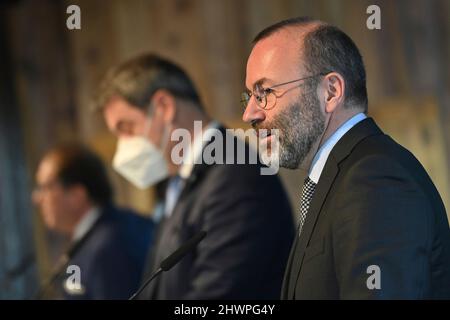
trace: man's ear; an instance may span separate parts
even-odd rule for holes
[[[176,98],[168,91],[164,89],[158,89],[154,94],[151,101],[154,109],[153,114],[154,116],[163,118],[164,123],[168,124],[173,122],[176,113],[176,109],[177,105]]]
[[[324,78],[323,82],[324,86],[323,86],[325,98],[325,112],[329,113],[333,112],[336,108],[344,103],[345,95],[345,82],[344,78],[338,72],[333,72],[328,74]]]

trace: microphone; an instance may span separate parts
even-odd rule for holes
[[[157,277],[160,273],[168,271],[178,263],[185,255],[191,251],[197,246],[199,242],[203,240],[207,233],[205,231],[201,231],[191,238],[178,249],[160,263],[160,267],[147,279],[144,283],[128,300],[134,300],[147,286],[153,279]]]

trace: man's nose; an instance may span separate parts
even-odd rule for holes
[[[243,121],[247,123],[257,123],[265,120],[266,116],[264,110],[258,107],[254,101],[253,96],[249,101],[247,106],[242,117]]]

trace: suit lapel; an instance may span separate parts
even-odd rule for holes
[[[173,213],[175,213],[178,205],[181,203],[183,198],[193,190],[200,180],[201,181],[204,175],[209,168],[216,164],[206,164],[203,160],[203,155],[201,163],[195,164],[189,177],[187,178],[175,205],[173,209]],[[222,134],[224,143],[223,147],[226,148],[226,137],[225,139],[226,132],[226,128],[221,125],[217,129]],[[202,148],[202,154],[205,149],[212,141],[208,141]],[[225,159],[223,159],[223,163],[225,163]],[[226,154],[226,152],[223,153]]]
[[[290,282],[290,278],[292,267],[292,261],[294,257],[295,249],[296,249],[299,237],[297,236],[296,236],[292,245],[287,263],[283,279],[281,294],[281,300],[286,300],[289,298],[288,295],[288,291]]]
[[[189,177],[185,179],[184,184],[176,202],[172,210],[171,218],[169,219],[168,224],[173,225],[182,226],[184,221],[188,218],[189,210],[186,212],[185,204],[186,205],[185,201],[188,195],[196,191],[194,190],[202,180],[209,169],[216,165],[215,163],[211,164],[208,164],[203,161],[203,155],[201,163],[195,164]],[[225,137],[226,131],[226,127],[220,126],[217,128],[223,136],[224,148],[226,147],[225,143],[226,141]],[[212,141],[210,140],[203,145],[202,152],[202,156],[205,149]],[[180,214],[179,211],[184,212],[184,214]],[[223,159],[223,163],[225,163],[225,159]]]
[[[208,166],[204,164],[199,164],[195,165],[191,174],[185,181],[179,196],[172,210],[172,216],[175,216],[180,206],[183,202],[183,199],[193,191],[197,185],[202,179],[204,174],[208,168]]]
[[[383,134],[372,118],[367,118],[358,123],[343,136],[334,147],[329,156],[318,183],[310,206],[300,238],[297,234],[295,243],[290,255],[289,262],[284,281],[282,294],[287,295],[287,299],[294,299],[296,285],[300,272],[304,258],[305,250],[308,245],[320,213],[330,189],[339,172],[339,163],[349,155],[357,144],[364,139],[370,136]]]
[[[296,244],[291,255],[293,255],[288,290],[288,299],[293,299],[296,284],[303,260],[305,249],[308,244],[315,226],[318,217],[332,184],[335,179],[338,172],[338,166],[333,160],[329,158],[323,172],[323,174],[317,186],[309,208],[305,222],[300,237],[296,236]]]

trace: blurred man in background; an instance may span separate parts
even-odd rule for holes
[[[112,202],[113,192],[104,167],[98,156],[84,146],[76,144],[65,144],[56,147],[47,152],[40,163],[36,176],[37,188],[34,193],[34,201],[40,208],[45,225],[50,229],[68,236],[71,240],[71,247],[62,258],[63,267],[59,270],[58,285],[62,285],[63,297],[67,299],[126,299],[137,289],[142,273],[153,230],[151,221],[132,212],[115,207]],[[66,269],[67,265],[76,265],[81,272],[80,287],[68,285]],[[44,298],[46,292],[42,292]]]
[[[279,153],[280,166],[292,169],[304,168],[309,174],[304,182],[298,211],[299,221],[298,230],[286,271],[282,295],[284,299],[424,299],[450,297],[450,233],[446,212],[438,191],[420,163],[413,155],[382,132],[373,119],[367,116],[368,104],[365,70],[361,55],[352,40],[338,28],[309,18],[295,18],[272,25],[260,32],[254,40],[254,46],[247,63],[246,88],[246,107],[243,119],[258,129],[279,129],[281,133]]]
[[[147,54],[130,60],[111,70],[101,85],[97,104],[102,111],[108,127],[119,139],[117,151],[113,163],[115,169],[139,188],[149,187],[166,178],[170,178],[165,195],[165,208],[149,267],[148,273],[158,269],[160,262],[198,232],[207,231],[206,237],[196,249],[169,271],[162,274],[151,283],[141,295],[141,299],[252,299],[277,298],[281,287],[282,277],[293,235],[293,225],[289,202],[277,176],[272,175],[262,176],[260,172],[261,165],[237,164],[235,155],[233,164],[222,164],[218,161],[208,164],[203,160],[204,152],[216,138],[223,142],[218,145],[224,148],[226,132],[223,126],[209,118],[190,79],[180,67],[155,55]],[[175,163],[170,155],[175,143],[170,137],[177,129],[191,134],[192,139],[181,163]],[[194,133],[194,121],[200,121],[203,129],[197,137]],[[249,146],[245,144],[244,148],[249,154]],[[233,136],[234,143],[240,143]]]

